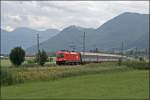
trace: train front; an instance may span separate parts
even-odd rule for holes
[[[60,65],[61,64],[65,63],[64,52],[60,51],[56,52],[56,64]]]
[[[72,64],[70,65],[76,64],[80,64],[81,62],[80,53],[79,52],[75,52],[63,51],[60,51],[56,52],[56,64],[60,65],[63,64]]]

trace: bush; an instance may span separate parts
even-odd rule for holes
[[[43,66],[48,59],[48,57],[45,51],[43,49],[42,52],[40,50],[38,54],[36,54],[36,61],[39,65]]]
[[[27,60],[27,63],[30,64],[34,64],[36,62],[33,60]]]
[[[10,60],[12,63],[13,64],[17,66],[21,65],[22,63],[23,61],[24,63],[25,57],[25,51],[20,47],[15,47],[15,48],[11,50],[11,52],[9,56]]]
[[[144,58],[143,57],[139,57],[139,61],[144,61]]]
[[[53,62],[53,58],[50,58],[49,61],[52,62]]]
[[[22,83],[23,82],[21,78],[20,77],[16,77],[18,76],[13,72],[7,69],[1,69],[0,73],[1,85],[10,85],[18,83]]]
[[[148,62],[142,61],[138,62],[140,61],[127,61],[129,62],[124,62],[124,66],[125,65],[128,67],[138,69],[150,69],[149,64]]]

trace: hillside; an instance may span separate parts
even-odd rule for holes
[[[122,41],[126,42],[126,48],[132,48],[134,46],[138,46],[140,49],[140,45],[145,44],[144,47],[141,46],[141,48],[149,47],[148,46],[148,41],[147,37],[149,34],[149,15],[144,14],[132,13],[125,13],[118,16],[104,24],[96,30],[98,35],[99,34],[102,33],[103,35],[98,37],[100,37],[104,37],[100,39],[104,41],[103,45],[104,44],[105,44],[107,49],[110,49],[110,47],[119,48],[121,45],[120,41],[121,43]],[[141,41],[141,39],[143,40],[145,41]],[[105,41],[103,40],[107,40],[108,41]],[[98,42],[99,38],[97,40]]]
[[[65,49],[70,49],[70,45],[74,45],[76,50],[81,51],[82,49],[83,33],[86,32],[86,50],[90,50],[96,48],[107,50],[112,50],[112,48],[115,48],[119,50],[121,46],[121,42],[124,41],[127,49],[135,47],[142,48],[147,48],[149,39],[148,40],[149,32],[149,16],[148,14],[144,14],[132,13],[126,12],[128,13],[124,13],[108,21],[98,28],[96,29],[89,28],[89,29],[76,26],[73,25],[66,28],[60,32],[61,33],[45,41],[40,44],[40,48],[45,49],[47,52],[60,50]],[[34,46],[27,49],[28,54],[29,53],[31,53],[35,52],[36,48],[36,46]]]
[[[36,39],[36,34],[39,34],[40,36],[40,42],[42,42],[54,36],[59,33],[59,31],[55,29],[50,29],[43,31],[39,31],[28,28],[22,27],[20,28],[18,28],[11,32],[7,32],[7,31],[1,29],[1,53],[4,54],[8,54],[12,48],[14,48],[16,46],[21,46],[25,49],[31,47],[33,45],[35,45],[37,40]]]

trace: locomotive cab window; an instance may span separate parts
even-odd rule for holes
[[[64,54],[57,54],[57,56],[56,54],[57,58],[64,58]]]

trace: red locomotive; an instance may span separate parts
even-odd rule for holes
[[[56,53],[56,64],[60,65],[61,64],[79,64],[82,62],[80,61],[81,59],[80,53],[76,52],[60,51],[59,51],[57,52]]]
[[[57,52],[56,53],[56,64],[60,65],[63,64],[74,64],[89,63],[99,62],[110,61],[117,61],[122,58],[125,59],[126,57],[124,56],[111,54],[97,53],[81,52],[75,52],[63,51],[59,51]]]

